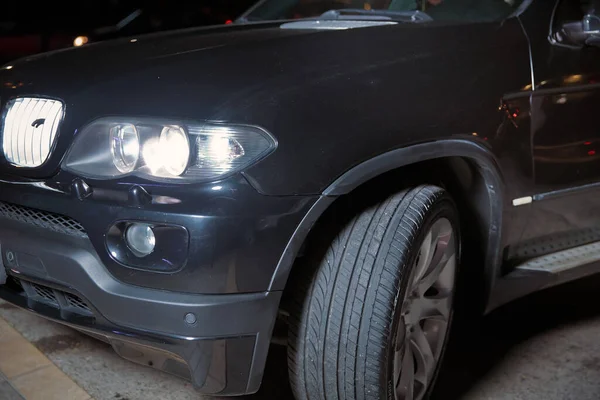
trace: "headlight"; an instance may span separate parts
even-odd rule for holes
[[[163,161],[162,165],[169,174],[177,176],[181,175],[187,167],[190,154],[190,148],[187,136],[181,127],[171,126],[163,128],[159,141],[161,149],[164,153],[170,155]]]
[[[95,121],[82,129],[76,138],[63,164],[64,168],[82,176],[98,179],[111,179],[130,174],[160,180],[200,181],[215,180],[244,168],[261,159],[275,149],[277,143],[268,133],[258,127],[237,125],[206,124],[191,124],[149,119],[104,118]]]
[[[139,158],[140,148],[138,133],[134,125],[128,124],[124,124],[122,125],[115,125],[110,130],[111,150],[115,167],[122,173],[128,173],[134,170]]]

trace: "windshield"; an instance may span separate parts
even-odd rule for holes
[[[376,12],[380,14],[386,11],[393,13],[419,10],[426,13],[435,20],[458,21],[491,21],[504,19],[515,11],[524,0],[262,0],[240,19],[244,21],[283,20],[309,18],[317,18],[328,11],[344,9],[357,9]],[[355,18],[360,19],[360,15]]]

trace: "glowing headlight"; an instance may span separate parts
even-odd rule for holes
[[[181,175],[188,166],[190,151],[188,138],[182,128],[176,126],[164,127],[159,138],[160,145],[166,155],[163,161],[163,165],[166,171],[171,174],[177,176]]]
[[[129,174],[156,179],[195,181],[214,180],[247,167],[270,153],[276,146],[275,140],[265,131],[257,127],[247,126],[211,124],[184,124],[173,121],[165,121],[146,119],[102,118],[83,128],[77,136],[62,167],[79,175],[99,179],[110,179]]]

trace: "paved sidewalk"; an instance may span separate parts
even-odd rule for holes
[[[0,317],[0,399],[5,400],[91,400],[90,395],[81,388],[57,367],[42,353],[4,320]]]
[[[434,400],[600,400],[600,281],[600,275],[528,297],[500,309],[485,318],[468,321],[456,320],[445,364],[442,369]],[[209,400],[198,394],[186,381],[122,359],[106,344],[75,331],[4,303],[0,299],[0,316],[51,361],[35,361],[43,365],[57,365],[69,378],[61,378],[62,383],[71,378],[96,400]],[[257,394],[238,398],[246,400],[292,400],[291,393],[287,383],[286,350],[284,346],[272,346],[261,390]],[[7,359],[7,336],[17,334],[0,320],[0,370],[27,399],[86,399],[86,397],[69,397],[63,393],[76,386],[71,382],[59,385],[63,395],[51,398],[50,394],[57,386],[47,385],[48,392],[27,392],[17,383],[29,374],[13,379],[1,364]],[[0,389],[12,394],[10,387],[0,378]],[[0,390],[0,400],[12,400]],[[76,388],[74,393],[82,393]]]
[[[24,398],[12,385],[2,373],[0,373],[0,399],[5,400],[24,400]]]

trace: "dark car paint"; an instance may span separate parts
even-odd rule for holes
[[[528,41],[518,20],[514,18],[503,22],[477,24],[467,31],[461,24],[438,23],[434,26],[404,25],[337,32],[305,30],[282,30],[277,23],[190,30],[105,43],[39,56],[18,63],[1,78],[5,87],[20,81],[23,85],[7,91],[10,97],[31,94],[50,95],[65,101],[67,110],[56,147],[46,165],[34,170],[19,169],[19,174],[29,178],[53,177],[67,184],[73,179],[64,172],[55,175],[74,134],[89,121],[107,115],[146,115],[195,120],[225,121],[258,125],[270,131],[278,140],[279,146],[275,153],[242,173],[260,193],[281,196],[318,194],[352,166],[396,148],[448,138],[467,140],[494,154],[512,183],[502,196],[509,205],[512,198],[526,194],[529,178],[520,171],[507,168],[524,162],[517,157],[523,154],[506,151],[501,144],[513,145],[513,139],[503,140],[496,137],[497,131],[511,129],[505,113],[497,111],[504,94],[528,95],[519,91],[530,82]],[[157,186],[130,176],[114,183],[90,182],[92,186],[107,186],[127,189],[133,184]],[[143,272],[127,271],[128,282],[146,285],[153,275]],[[526,136],[513,128],[510,134],[527,143]],[[160,185],[160,190],[185,190],[176,185]],[[220,286],[199,285],[199,290],[217,291]],[[262,276],[265,269],[251,268],[251,275]],[[246,285],[249,289],[264,290],[268,286]],[[9,174],[15,170],[4,163],[4,170]],[[526,101],[520,113],[527,116]]]
[[[593,46],[577,47],[566,47],[551,43],[548,39],[548,33],[561,27],[551,27],[549,18],[543,30],[538,28],[537,16],[541,11],[547,14],[552,11],[553,5],[549,2],[541,2],[522,16],[532,43],[532,56],[536,88],[531,99],[533,120],[531,136],[535,176],[532,188],[537,197],[533,204],[529,223],[523,234],[523,241],[531,242],[547,240],[557,246],[568,246],[575,243],[578,235],[588,236],[587,242],[597,241],[600,235],[592,230],[600,225],[600,211],[596,200],[600,194],[600,187],[593,186],[600,181],[600,162],[596,151],[600,152],[600,132],[597,115],[600,105],[600,48]],[[585,189],[566,193],[562,192],[575,187]]]
[[[77,49],[40,55],[13,63],[12,69],[0,71],[1,105],[16,96],[37,95],[63,99],[67,109],[54,151],[45,165],[36,169],[15,168],[0,160],[0,200],[72,216],[85,226],[94,250],[113,278],[127,285],[193,294],[278,293],[284,289],[292,264],[312,226],[335,199],[378,175],[411,163],[443,157],[462,157],[472,161],[485,189],[473,193],[478,215],[487,231],[481,233],[485,246],[485,285],[489,296],[498,295],[495,286],[512,293],[488,299],[494,307],[529,290],[514,289],[501,279],[522,255],[521,246],[548,233],[578,232],[599,222],[593,198],[597,186],[582,186],[597,180],[587,160],[557,170],[564,176],[558,177],[539,162],[544,142],[563,144],[568,136],[560,126],[541,121],[539,109],[555,114],[557,105],[538,101],[560,94],[589,111],[598,100],[594,85],[564,86],[564,74],[598,74],[597,64],[588,64],[575,53],[596,51],[558,48],[547,40],[553,4],[537,0],[520,16],[500,22],[465,25],[437,22],[426,25],[403,24],[345,31],[280,30],[281,22],[188,30],[91,45]],[[110,181],[84,179],[93,192],[82,196],[77,178],[59,167],[77,131],[94,119],[110,115],[141,116],[251,124],[267,129],[279,142],[277,151],[241,173],[211,184],[184,184],[154,183],[134,176]],[[189,259],[179,271],[167,274],[126,267],[113,260],[104,248],[104,235],[112,223],[121,219],[151,221],[185,226],[191,235]],[[255,349],[252,383],[247,390],[256,390],[265,356]],[[586,114],[575,122],[594,133],[593,118]],[[513,208],[513,199],[532,197],[532,203]],[[239,386],[224,386],[220,393],[238,393]],[[256,346],[265,349],[264,329],[258,337]],[[561,217],[567,211],[574,215],[565,224]],[[30,275],[52,283],[52,277]],[[568,69],[561,61],[571,59]],[[549,157],[561,160],[560,152]],[[197,387],[209,391],[195,380]]]

